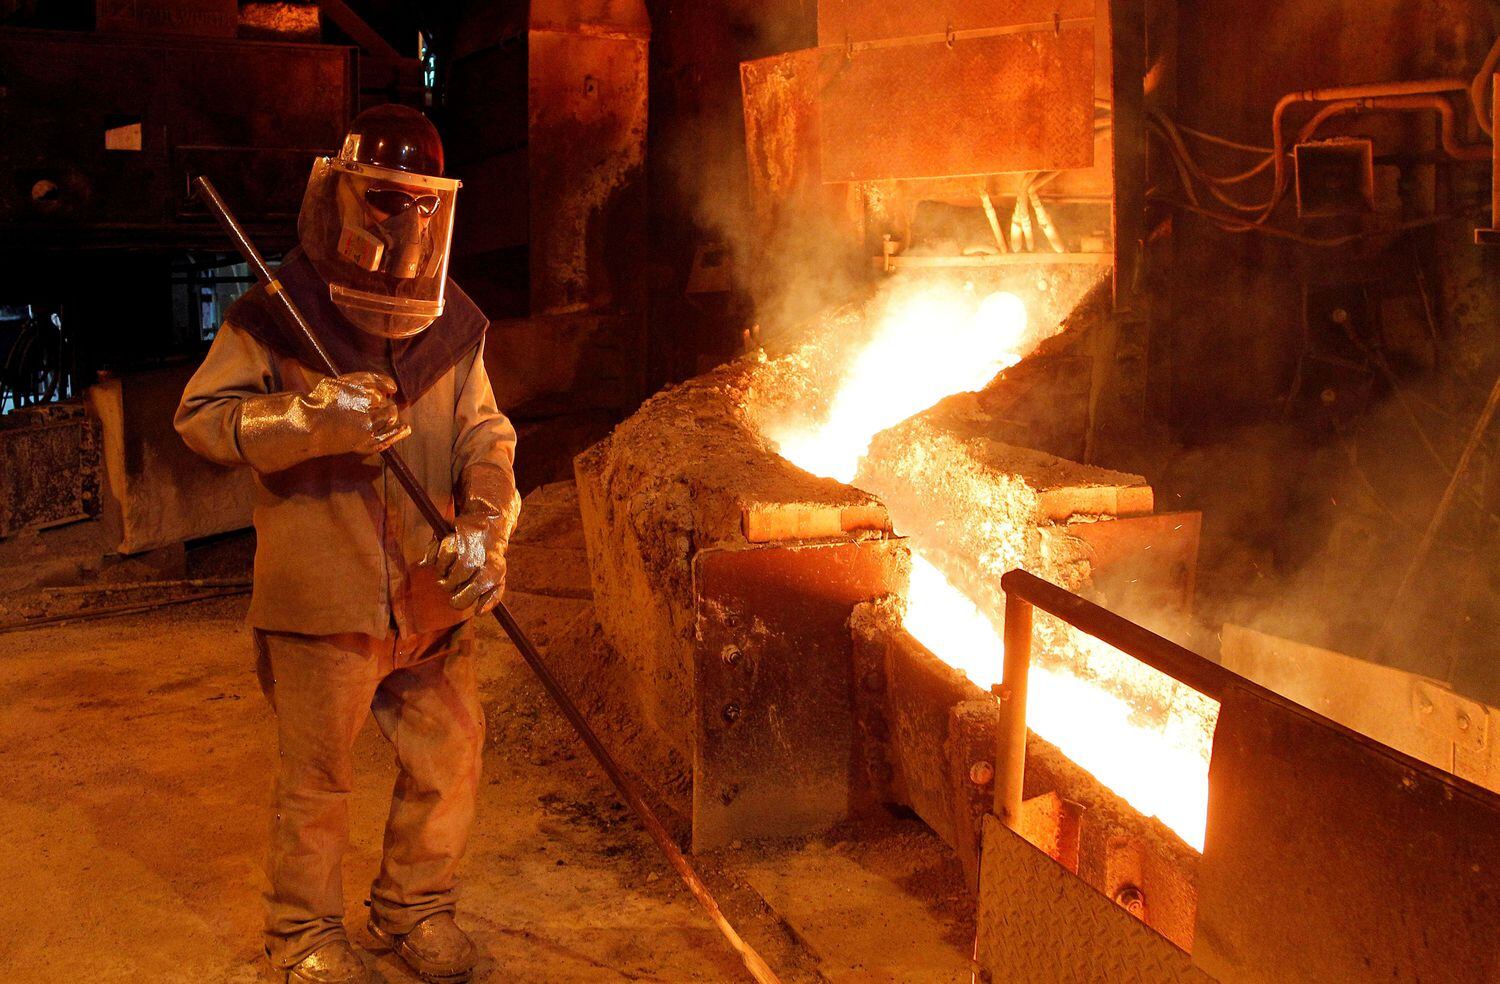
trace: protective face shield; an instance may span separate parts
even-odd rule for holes
[[[442,149],[432,125],[417,111],[397,106],[381,106],[367,111],[357,118],[338,156],[315,160],[299,217],[299,238],[309,259],[329,286],[331,299],[351,322],[367,332],[387,338],[403,338],[418,334],[442,314],[458,179],[442,177]]]

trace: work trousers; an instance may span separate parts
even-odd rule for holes
[[[371,917],[384,930],[400,935],[434,914],[454,911],[458,893],[457,870],[472,824],[480,774],[484,725],[478,697],[472,627],[467,624],[410,637],[351,634],[312,636],[255,630],[259,680],[278,718],[279,750],[268,863],[266,952],[275,967],[288,968],[329,942],[345,938],[341,867],[349,836],[348,799],[353,780],[353,744],[370,712],[394,749],[399,769],[385,832],[382,864],[371,889]]]

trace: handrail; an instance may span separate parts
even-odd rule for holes
[[[1013,830],[1019,822],[1024,777],[1026,738],[1026,698],[1032,647],[1033,608],[1039,608],[1212,699],[1220,700],[1237,674],[1133,622],[1018,568],[1005,574],[1000,582],[1006,594],[1004,622],[1004,668],[1002,682],[993,689],[1001,704],[996,753],[995,814]]]
[[[1059,618],[1089,635],[1099,639],[1217,701],[1227,686],[1237,676],[1232,671],[1119,615],[1025,571],[1017,569],[1003,575],[1001,585],[1008,598],[1019,598]]]
[[[1426,775],[1467,796],[1476,797],[1500,809],[1500,795],[1469,780],[1413,757],[1274,692],[1241,675],[1043,579],[1018,569],[1004,574],[1000,582],[1006,594],[1004,625],[1004,673],[1002,682],[992,689],[1001,707],[996,739],[996,768],[994,812],[1007,826],[1017,830],[1022,800],[1026,741],[1026,692],[1032,651],[1034,608],[1041,609],[1226,706],[1238,694],[1281,707],[1398,764],[1401,768]]]

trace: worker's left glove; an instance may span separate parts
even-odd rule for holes
[[[451,604],[459,610],[477,605],[476,614],[487,612],[499,601],[504,589],[506,574],[506,548],[518,518],[520,501],[509,469],[486,463],[469,466],[462,477],[465,490],[463,511],[455,519],[454,532],[432,542],[422,562],[435,568],[441,588],[448,592]]]

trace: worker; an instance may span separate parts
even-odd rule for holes
[[[442,146],[435,128],[417,110],[390,105],[358,115],[337,156],[316,160],[298,219],[299,246],[287,255],[274,282],[297,304],[344,375],[326,377],[307,341],[277,316],[263,287],[255,287],[230,308],[177,410],[175,426],[189,447],[217,464],[251,467],[256,477],[254,586],[249,612],[260,683],[277,717],[279,748],[268,861],[266,953],[288,982],[353,984],[369,977],[345,930],[341,863],[347,844],[354,741],[371,710],[400,766],[384,836],[383,860],[369,893],[369,932],[428,982],[467,982],[477,961],[476,945],[455,922],[459,866],[474,815],[485,725],[477,693],[472,618],[497,604],[505,582],[505,550],[520,510],[513,470],[515,431],[496,406],[482,355],[486,317],[446,274],[458,181],[444,176]],[[377,453],[394,445],[457,530],[437,541]]]

